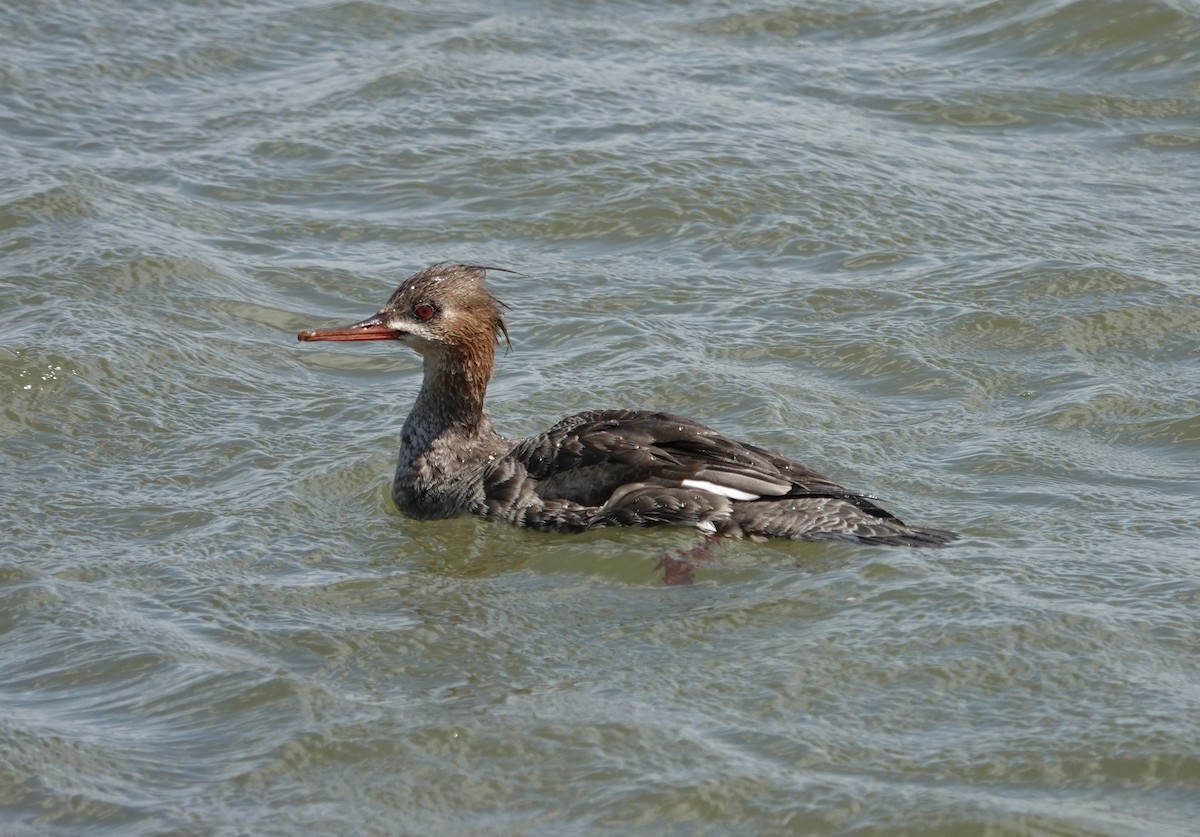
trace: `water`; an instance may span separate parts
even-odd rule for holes
[[[0,830],[7,834],[1190,834],[1200,816],[1199,524],[1200,8],[1194,2],[700,3],[108,2],[10,2],[0,9],[0,533]],[[522,435],[587,406],[650,407],[678,412],[799,458],[915,521],[966,533],[952,550],[918,551],[815,544],[727,544],[690,589],[663,587],[656,558],[693,542],[680,530],[543,536],[470,519],[412,523],[386,499],[399,425],[420,379],[417,357],[389,345],[298,345],[295,331],[371,314],[405,275],[441,258],[500,264],[530,276],[494,275],[514,339],[489,395],[502,431]]]

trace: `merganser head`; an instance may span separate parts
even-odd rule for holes
[[[345,327],[302,331],[297,336],[299,341],[399,340],[424,356],[438,355],[448,351],[471,351],[485,345],[490,355],[491,346],[502,338],[507,343],[509,339],[501,311],[501,303],[491,295],[484,284],[487,270],[504,270],[500,268],[442,262],[431,266],[411,276],[395,291],[377,314]]]

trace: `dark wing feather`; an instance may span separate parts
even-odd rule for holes
[[[865,497],[855,493],[799,463],[752,445],[738,442],[688,419],[662,413],[611,410],[580,413],[565,419],[545,433],[523,441],[491,466],[476,510],[534,528],[561,531],[578,531],[596,526],[673,524],[692,525],[708,532],[803,539],[843,538],[868,543],[915,546],[942,546],[957,537],[951,532],[907,525]]]
[[[522,463],[530,476],[540,482],[536,492],[545,499],[566,499],[588,506],[601,505],[624,485],[646,482],[667,487],[679,487],[686,481],[706,482],[717,488],[764,498],[830,497],[848,500],[864,511],[884,517],[892,516],[866,499],[801,464],[755,446],[731,440],[715,430],[685,418],[663,413],[616,410],[585,412],[566,418],[542,435],[526,440],[510,455]]]

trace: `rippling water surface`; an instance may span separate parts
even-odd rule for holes
[[[0,830],[7,834],[343,833],[348,834],[1191,834],[1200,816],[1200,282],[1200,6],[1191,0],[997,0],[993,2],[327,2],[19,0],[0,7],[0,671]],[[529,276],[494,275],[514,339],[489,394],[496,424],[518,436],[586,406],[673,410],[803,460],[915,521],[965,532],[949,551],[894,550],[838,544],[725,544],[688,589],[663,586],[656,558],[693,542],[685,531],[603,531],[576,537],[538,535],[471,519],[418,523],[400,517],[386,496],[400,424],[419,383],[419,359],[395,346],[297,345],[295,331],[370,314],[406,274],[442,258],[505,265]]]

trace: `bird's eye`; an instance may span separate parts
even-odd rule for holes
[[[428,320],[434,315],[435,311],[434,307],[427,303],[417,304],[413,310],[414,315],[419,319],[424,320]]]

